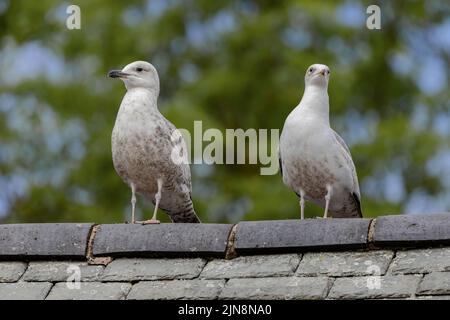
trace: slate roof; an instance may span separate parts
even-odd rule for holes
[[[323,219],[241,222],[236,225],[220,224],[181,224],[141,225],[119,224],[108,225],[82,224],[0,224],[0,299],[399,299],[450,299],[450,214],[422,216],[385,216],[375,219]],[[81,283],[71,282],[79,276]]]

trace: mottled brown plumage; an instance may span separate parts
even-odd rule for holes
[[[157,207],[163,209],[170,217],[173,222],[200,222],[195,212],[191,197],[191,176],[187,158],[185,142],[174,125],[167,120],[159,111],[157,107],[157,100],[159,93],[159,78],[156,70],[150,63],[139,61],[130,64],[120,71],[111,71],[109,75],[113,77],[119,77],[124,81],[127,91],[120,106],[112,134],[112,153],[114,166],[119,176],[132,188],[132,219],[134,223],[135,192],[151,199],[155,206],[154,216],[146,223],[158,223],[156,216]]]

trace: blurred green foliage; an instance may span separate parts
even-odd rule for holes
[[[147,60],[156,66],[161,80],[160,111],[178,127],[192,130],[194,120],[203,120],[203,128],[282,128],[285,118],[302,98],[304,70],[312,63],[327,63],[332,72],[329,90],[332,126],[349,142],[361,184],[364,216],[403,213],[414,196],[421,195],[430,203],[449,191],[438,171],[426,169],[433,158],[449,149],[449,132],[436,129],[437,116],[449,120],[449,91],[446,85],[433,91],[425,91],[416,80],[418,76],[435,77],[421,70],[421,63],[432,54],[443,66],[444,82],[448,76],[449,52],[431,40],[430,33],[448,18],[450,11],[448,3],[435,1],[380,2],[382,13],[382,30],[368,30],[365,26],[367,2],[312,1],[108,1],[94,0],[77,2],[81,9],[81,30],[67,30],[65,23],[67,2],[45,0],[35,1],[0,1],[0,44],[2,49],[0,87],[0,185],[3,189],[3,222],[95,221],[99,223],[124,221],[129,215],[130,191],[114,171],[111,158],[110,137],[117,110],[125,90],[122,83],[106,78],[108,70],[122,67],[133,60]],[[204,222],[297,218],[299,214],[298,201],[293,192],[284,186],[279,175],[259,176],[259,165],[191,165],[193,176],[193,199],[197,211]],[[34,69],[33,47],[46,52],[42,59],[49,70]],[[27,61],[16,62],[10,53],[31,45]],[[149,217],[153,206],[149,201],[138,199],[139,214]],[[319,215],[323,209],[308,204],[307,216]],[[360,9],[360,18],[345,20],[346,13]],[[401,59],[409,61],[406,70],[396,67]],[[13,80],[18,70],[27,76]],[[162,221],[169,220],[161,213]]]

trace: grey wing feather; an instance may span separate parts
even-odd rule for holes
[[[181,166],[183,177],[184,182],[189,188],[189,192],[191,195],[192,191],[191,174],[190,169],[188,164],[182,164]],[[172,137],[174,131],[179,130],[170,121],[163,117],[164,120],[166,124],[169,129],[170,135]],[[183,142],[184,152],[188,152],[184,140],[182,140],[181,142],[182,144]],[[171,138],[172,145],[172,149],[175,145],[180,143],[179,141],[174,142]],[[181,135],[180,139],[184,139],[183,138]]]
[[[279,165],[280,173],[282,177],[282,179],[284,179],[283,174],[283,169],[282,162],[281,153],[279,149],[278,150],[278,155]],[[295,194],[296,194],[299,199],[300,197],[300,195],[294,190],[293,190]]]
[[[338,133],[333,130],[334,135],[339,144],[344,148],[350,158],[351,158],[350,150],[349,149],[344,140],[340,137]]]
[[[361,217],[362,217],[361,206],[361,199],[359,185],[355,166],[349,149],[345,142],[339,135],[339,134],[332,130],[337,142],[339,143],[342,148],[348,163],[349,167],[351,168],[354,185],[355,190],[353,191],[352,195],[355,199],[355,202],[357,202],[358,210]]]
[[[281,176],[283,177],[283,173],[282,162],[280,150],[278,148],[278,153],[279,167]]]
[[[186,207],[186,208],[179,212],[173,213],[170,216],[172,222],[177,223],[199,223],[201,222],[196,213],[193,206],[192,199],[192,191],[191,174],[189,164],[185,163],[180,163],[181,175],[181,182],[188,187],[189,202]],[[187,157],[187,148],[183,137],[180,136],[179,140],[173,141],[172,139],[174,131],[178,130],[172,123],[163,117],[165,123],[167,127],[170,138],[172,149],[177,145],[178,148],[182,143],[183,152],[185,152]]]

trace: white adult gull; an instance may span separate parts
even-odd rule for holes
[[[286,185],[293,189],[300,199],[301,219],[304,219],[304,210],[305,200],[311,201],[324,208],[324,219],[329,213],[333,217],[362,217],[360,190],[356,170],[349,149],[342,138],[330,127],[329,116],[329,99],[327,90],[331,70],[325,65],[315,64],[308,68],[305,77],[305,90],[299,105],[287,116],[280,139],[279,152],[280,168],[283,180]]]
[[[127,91],[121,103],[112,134],[112,154],[114,167],[120,177],[131,189],[132,223],[136,223],[135,216],[136,194],[141,194],[151,199],[155,206],[153,216],[150,220],[143,221],[142,223],[160,223],[156,218],[158,208],[164,210],[170,217],[173,222],[187,222],[196,223],[200,222],[195,212],[191,197],[191,178],[190,169],[187,161],[174,161],[173,154],[174,147],[181,151],[186,150],[185,143],[180,134],[178,139],[174,139],[176,128],[158,111],[157,102],[159,94],[159,79],[157,71],[150,63],[143,61],[137,61],[127,65],[121,70],[109,71],[108,76],[114,78],[120,78],[124,83]]]

